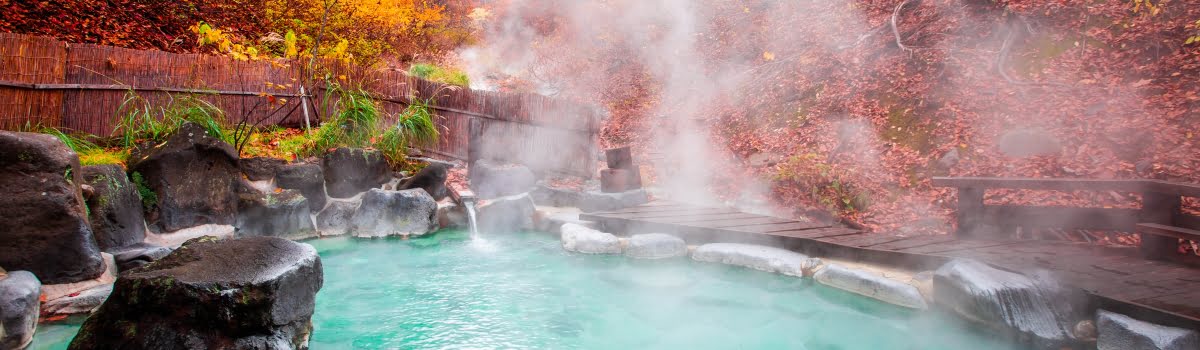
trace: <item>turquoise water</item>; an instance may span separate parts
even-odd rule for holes
[[[540,233],[488,235],[484,244],[469,240],[465,232],[444,232],[414,240],[364,240],[337,238],[308,241],[321,253],[326,281],[318,296],[311,349],[418,349],[487,348],[586,349],[632,348],[675,349],[1014,349],[988,334],[977,333],[949,317],[931,312],[914,312],[815,284],[810,280],[681,259],[666,261],[637,261],[618,256],[579,255],[563,252],[556,237]],[[61,349],[73,332],[71,326],[42,326],[35,349]]]

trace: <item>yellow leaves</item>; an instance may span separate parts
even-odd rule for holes
[[[1145,15],[1152,16],[1158,15],[1162,10],[1161,4],[1162,0],[1159,0],[1159,4],[1155,4],[1152,0],[1132,0],[1130,5],[1132,11],[1136,14],[1140,13]],[[1145,12],[1143,13],[1143,9]]]
[[[775,59],[775,55],[771,52],[769,51],[765,51],[764,50],[763,55],[764,60],[771,61],[772,61]]]
[[[297,41],[298,39],[294,31],[288,30],[284,37],[285,50],[284,57],[289,58],[293,58],[298,57]]]

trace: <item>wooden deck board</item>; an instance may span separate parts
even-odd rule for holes
[[[754,225],[767,224],[781,224],[794,223],[794,220],[785,219],[770,217],[759,217],[755,218],[730,220],[710,221],[702,222],[703,226],[719,228],[727,228],[739,231],[744,231],[742,227]]]
[[[793,239],[861,250],[863,254],[909,254],[919,256],[933,256],[941,259],[972,258],[1015,271],[1050,270],[1064,282],[1105,300],[1148,312],[1167,315],[1187,324],[1200,325],[1200,268],[1159,261],[1142,259],[1135,250],[1065,242],[1021,240],[960,240],[950,235],[904,237],[876,233],[866,234],[854,229],[739,212],[730,208],[711,208],[660,201],[646,205],[607,212],[581,214],[580,219],[596,221],[627,234],[653,231],[684,234],[693,237],[774,237],[778,239]]]
[[[791,222],[787,223],[776,223],[768,224],[750,225],[739,227],[736,230],[747,232],[763,233],[785,231],[800,230],[831,227],[829,225],[816,223],[800,222]]]

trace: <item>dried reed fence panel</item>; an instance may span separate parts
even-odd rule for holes
[[[0,128],[10,130],[23,128],[28,124],[32,126],[41,125],[55,127],[62,127],[62,115],[63,93],[59,91],[30,89],[23,86],[35,84],[56,84],[64,82],[64,64],[66,53],[66,45],[54,39],[6,33],[0,33],[0,80],[4,83],[0,85]]]
[[[302,123],[295,88],[280,89],[275,86],[295,86],[296,72],[284,62],[258,61],[240,61],[227,57],[191,54],[176,54],[159,51],[137,50],[89,44],[72,44],[68,51],[66,80],[92,89],[68,90],[63,114],[70,120],[77,121],[68,124],[72,129],[106,136],[114,130],[116,118],[134,108],[161,108],[190,99],[205,101],[223,110],[226,121],[231,123],[264,121],[264,125],[282,124],[295,125]],[[272,103],[265,94],[288,99],[288,104]]]
[[[320,82],[309,91],[309,116],[314,127],[334,113],[339,103],[330,86],[319,86],[327,80],[345,89],[360,89],[379,99],[387,121],[394,122],[414,98],[429,102],[441,136],[438,143],[425,151],[444,157],[468,159],[472,141],[485,142],[483,157],[531,164],[535,169],[593,177],[594,158],[601,117],[600,111],[577,103],[536,95],[478,91],[422,80],[397,70],[382,70],[327,61],[319,61],[320,74],[304,69],[309,63],[284,60],[239,61],[228,57],[129,49],[87,44],[68,44],[49,38],[0,33],[0,129],[17,130],[28,122],[99,135],[112,135],[118,117],[133,108],[148,108],[161,115],[161,109],[189,98],[208,102],[224,111],[226,121],[295,126],[305,123],[297,87],[303,82]],[[288,102],[270,104],[267,94]],[[472,138],[474,125],[479,124],[480,138]]]

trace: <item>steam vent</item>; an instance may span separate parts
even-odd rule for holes
[[[17,0],[0,10],[0,350],[657,349],[1200,350],[1200,0],[1056,1],[780,0],[376,0],[175,0],[169,1]]]

